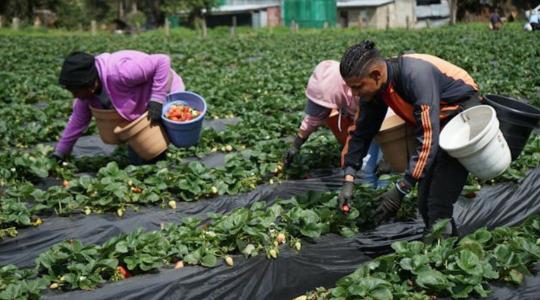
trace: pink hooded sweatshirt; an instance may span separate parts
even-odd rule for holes
[[[109,98],[114,109],[126,120],[133,121],[142,115],[147,109],[148,102],[151,100],[163,102],[168,94],[167,87],[169,75],[172,71],[173,78],[170,91],[184,91],[184,84],[180,76],[171,69],[171,62],[169,56],[162,54],[154,54],[150,55],[142,52],[130,50],[125,50],[112,53],[104,53],[96,57],[95,61],[98,74],[102,87]],[[89,99],[75,99],[72,113],[60,140],[56,147],[56,153],[66,155],[70,153],[74,144],[87,128],[92,118],[90,107],[103,108],[97,96]]]
[[[326,108],[339,111],[347,116],[354,118],[358,106],[357,99],[353,97],[350,89],[345,83],[340,74],[339,67],[339,62],[331,60],[326,60],[319,63],[315,68],[309,80],[305,93],[308,99],[317,104]],[[315,116],[306,115],[301,124],[300,130],[304,132],[308,136],[319,128],[326,120]]]

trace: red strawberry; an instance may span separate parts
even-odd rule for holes
[[[122,266],[118,266],[117,269],[118,273],[120,273],[120,274],[124,279],[127,278],[131,277],[131,275],[127,270],[127,269]]]

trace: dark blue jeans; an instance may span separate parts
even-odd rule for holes
[[[373,140],[369,148],[368,153],[364,158],[363,162],[362,173],[362,179],[360,179],[360,183],[366,183],[370,184],[375,188],[384,188],[389,184],[389,180],[379,180],[379,179],[376,173],[378,165],[382,158],[382,152],[380,152],[380,146]]]

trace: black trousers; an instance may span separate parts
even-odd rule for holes
[[[418,188],[418,208],[421,215],[427,228],[429,228],[438,220],[452,217],[454,204],[461,193],[467,179],[468,171],[457,159],[448,155],[448,153],[439,147],[435,159],[425,174],[424,178],[420,180]]]

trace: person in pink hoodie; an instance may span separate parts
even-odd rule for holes
[[[349,127],[353,125],[354,117],[358,108],[358,99],[353,96],[350,89],[346,84],[342,78],[339,69],[339,62],[332,60],[326,60],[319,63],[315,68],[309,80],[305,93],[307,97],[307,102],[305,110],[305,116],[296,135],[293,143],[285,156],[284,163],[285,167],[289,167],[300,151],[301,146],[306,142],[310,135],[323,125],[327,126],[332,132],[339,143],[343,146],[347,140]],[[377,186],[377,179],[375,172],[379,158],[379,148],[377,144],[373,142],[369,150],[363,170],[363,176],[365,181]]]
[[[105,109],[115,109],[121,117],[128,121],[135,120],[147,111],[149,120],[155,123],[161,121],[161,113],[164,100],[169,92],[184,91],[184,84],[181,78],[171,67],[171,59],[165,54],[147,54],[139,51],[129,50],[125,50],[112,53],[105,53],[95,56],[81,52],[73,52],[64,61],[59,78],[59,83],[73,94],[75,98],[71,115],[60,140],[56,145],[53,157],[62,161],[71,151],[75,143],[84,133],[88,127],[92,117],[90,107]],[[128,146],[128,153],[133,164],[139,164],[144,162]]]

